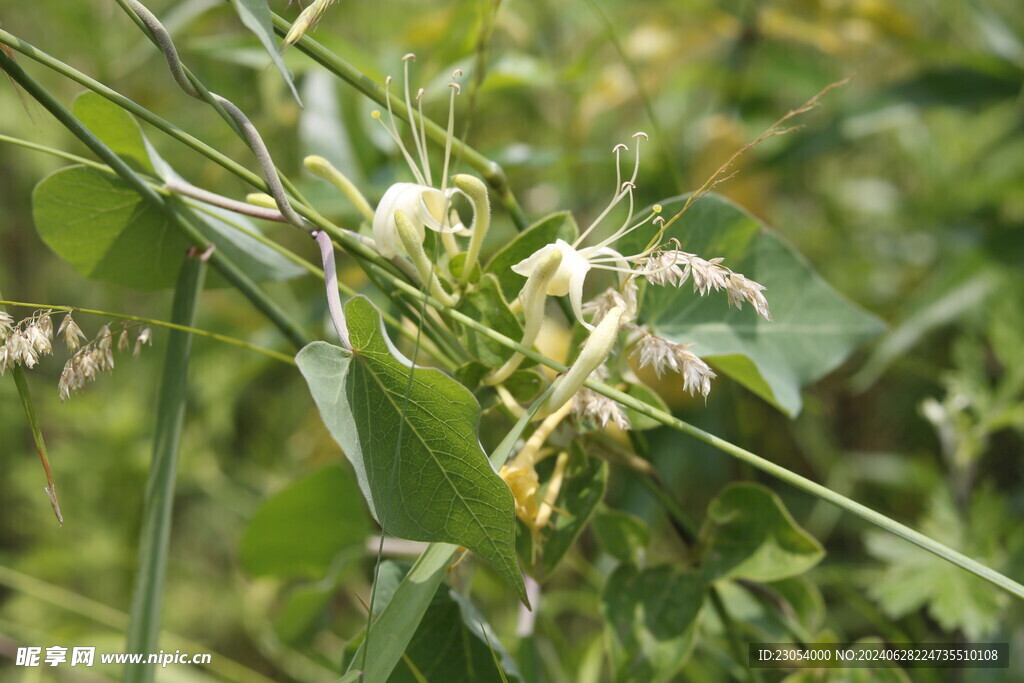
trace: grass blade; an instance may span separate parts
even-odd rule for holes
[[[374,635],[372,657],[367,657],[362,679],[368,681],[385,681],[399,662],[421,621],[446,573],[446,568],[458,547],[452,544],[432,543],[417,560],[400,584],[391,600],[373,623]],[[550,389],[537,398],[491,455],[490,459],[493,466],[499,470],[511,454],[516,443],[550,393]],[[365,639],[351,659],[349,673],[354,672],[357,664],[363,661]]]
[[[185,410],[187,377],[191,349],[192,335],[173,329],[169,335],[167,353],[157,406],[152,463],[145,496],[139,547],[139,558],[125,652],[156,652],[159,648],[160,621],[170,537],[177,461]],[[198,258],[187,258],[181,269],[172,307],[172,322],[180,325],[193,326],[198,296],[202,289],[206,264]],[[152,681],[156,668],[149,665],[125,665],[123,681],[133,683]]]
[[[11,367],[11,373],[24,409],[34,443],[43,467],[47,482],[46,492],[58,522],[63,526],[63,518],[57,498],[51,469],[45,444],[23,368],[19,366]],[[0,306],[0,311],[6,311],[5,307]],[[0,301],[3,297],[2,292],[0,292]]]

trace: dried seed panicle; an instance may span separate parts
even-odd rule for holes
[[[670,341],[642,330],[642,335],[634,348],[632,356],[637,359],[640,367],[652,366],[659,379],[667,371],[675,372],[683,378],[683,389],[693,395],[698,392],[706,398],[711,390],[711,382],[717,375],[708,365],[688,348],[691,344],[682,344]]]
[[[74,353],[81,345],[81,340],[87,339],[85,335],[73,319],[70,311],[64,318],[58,330],[58,336],[62,336],[69,352]]]
[[[0,348],[0,376],[10,369],[21,365],[31,370],[38,362],[40,357],[52,354],[53,325],[50,316],[53,311],[36,311],[31,317],[24,319],[15,325],[11,316],[5,313],[0,319],[0,338],[4,343]]]

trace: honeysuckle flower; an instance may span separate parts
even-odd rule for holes
[[[372,112],[373,118],[379,121],[399,148],[415,178],[415,182],[402,182],[392,185],[381,199],[373,215],[372,233],[378,252],[386,258],[393,258],[403,250],[404,244],[399,235],[395,215],[401,210],[413,225],[419,242],[424,242],[426,228],[439,233],[450,256],[458,250],[454,237],[472,234],[479,216],[474,216],[473,224],[467,227],[461,223],[457,213],[451,207],[451,199],[456,194],[463,194],[477,207],[477,203],[460,187],[448,187],[448,173],[454,129],[454,99],[460,88],[455,81],[462,73],[457,69],[450,84],[449,116],[442,173],[439,187],[435,187],[427,151],[426,129],[422,109],[423,89],[419,90],[415,98],[417,106],[414,110],[409,81],[409,62],[416,58],[413,54],[403,56],[404,66],[404,94],[417,161],[404,144],[398,130],[391,102],[390,91],[391,76],[386,80],[385,99],[389,122],[384,121],[379,110]]]
[[[568,294],[573,311],[579,321],[589,329],[593,329],[593,325],[584,320],[583,301],[583,286],[590,270],[596,268],[620,273],[620,281],[624,282],[635,273],[630,263],[647,256],[648,252],[627,257],[612,248],[611,244],[658,217],[661,211],[661,205],[655,205],[650,215],[633,225],[633,192],[640,162],[640,138],[646,139],[646,134],[638,133],[633,136],[637,141],[633,174],[628,181],[622,182],[619,161],[620,152],[628,147],[621,144],[612,149],[617,161],[616,192],[611,203],[585,231],[571,244],[561,239],[543,247],[511,268],[513,272],[528,277],[547,254],[557,250],[561,255],[561,267],[548,284],[546,293],[551,296],[563,296]],[[610,236],[594,245],[583,247],[582,243],[617,205],[628,198],[629,212],[623,225]]]
[[[631,178],[623,183],[621,175],[620,153],[628,148],[621,144],[612,149],[616,159],[616,192],[610,204],[572,244],[560,239],[543,247],[511,268],[513,272],[528,277],[537,267],[545,255],[557,251],[561,256],[561,268],[549,282],[546,293],[551,296],[568,296],[575,316],[589,330],[613,304],[625,309],[627,321],[635,316],[635,286],[631,291],[630,283],[640,276],[656,286],[681,285],[689,279],[693,281],[694,290],[705,296],[712,290],[726,290],[730,305],[741,307],[743,302],[751,303],[759,315],[770,320],[767,302],[762,293],[765,287],[722,265],[723,258],[706,259],[660,243],[666,222],[660,215],[662,207],[655,203],[650,214],[639,222],[633,223],[633,193],[640,163],[640,139],[647,139],[645,134],[637,132],[635,161]],[[582,303],[584,284],[591,269],[608,270],[619,274],[618,295],[613,288],[586,307]],[[583,241],[623,199],[628,199],[629,207],[627,217],[618,230],[595,245],[582,246]],[[611,245],[649,222],[659,229],[642,252],[625,256]],[[590,323],[584,319],[584,313],[595,313]],[[613,301],[615,295],[621,301]]]

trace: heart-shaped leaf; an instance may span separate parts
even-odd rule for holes
[[[692,351],[792,417],[802,409],[800,389],[838,366],[858,345],[884,331],[880,321],[840,295],[817,274],[800,254],[746,211],[718,195],[707,195],[699,200],[666,232],[664,239],[678,239],[682,249],[707,259],[725,257],[724,265],[764,285],[774,321],[762,320],[748,304],[741,310],[727,307],[726,294],[715,291],[701,298],[687,282],[681,287],[647,286],[642,306],[642,319],[658,335],[677,342],[692,343]],[[638,230],[617,245],[627,254],[642,251],[651,235]],[[684,197],[663,202],[665,216],[682,207]]]
[[[688,658],[693,646],[701,613],[706,585],[698,572],[663,566],[641,570],[630,564],[623,564],[614,570],[607,580],[602,597],[604,611],[612,636],[612,653],[617,671],[616,680],[645,681],[660,681],[671,680]]]
[[[353,352],[318,341],[303,348],[295,358],[325,423],[355,469],[360,487],[373,515],[387,532],[406,539],[457,544],[467,547],[489,561],[525,600],[525,588],[515,557],[514,501],[511,491],[490,464],[478,441],[479,406],[469,390],[445,374],[433,369],[415,368],[393,347],[384,332],[378,312],[367,299],[360,297],[350,300],[345,309]]]
[[[817,564],[824,556],[825,552],[820,543],[798,525],[775,494],[765,487],[755,484],[741,483],[728,486],[709,504],[706,521],[701,531],[701,544],[703,548],[702,566],[709,581],[732,577],[763,582],[777,581],[803,573]]]

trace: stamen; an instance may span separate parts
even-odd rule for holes
[[[452,73],[452,82],[448,84],[451,90],[450,95],[449,109],[445,144],[443,173],[441,183],[441,192],[445,191],[447,184],[452,144],[454,133],[454,104],[456,95],[460,93],[461,89],[459,85],[454,80],[463,73],[458,69]]]
[[[641,137],[645,140],[649,139],[646,133],[640,132],[636,132],[632,137],[637,140],[635,157],[635,161],[634,170],[630,182],[635,184],[638,174],[640,163],[640,147],[639,138]]]
[[[432,186],[432,182],[431,171],[427,149],[425,125],[425,118],[423,114],[423,96],[425,92],[421,87],[417,92],[416,99],[419,118],[420,133],[421,155],[428,184]],[[415,121],[413,125],[415,129]]]
[[[380,112],[376,110],[370,115],[379,120],[389,134],[396,143],[413,173],[419,184],[425,185],[426,182],[404,144],[398,132],[391,104],[390,91],[390,84],[393,78],[389,75],[385,80],[385,93],[386,107],[389,113],[390,127],[381,120]]]
[[[616,193],[622,184],[621,175],[621,167],[620,154],[622,150],[628,151],[628,146],[623,143],[618,143],[613,149],[616,159],[616,185]]]
[[[420,138],[419,131],[415,117],[415,110],[412,105],[409,78],[409,62],[415,60],[415,55],[410,53],[403,57],[404,65],[404,91],[408,117],[414,140],[415,147],[422,162],[423,168],[423,175],[426,179],[425,185],[432,186],[430,174],[429,164],[427,160],[425,148]],[[422,121],[422,110],[420,110],[420,117]]]

